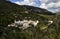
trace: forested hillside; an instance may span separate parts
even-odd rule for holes
[[[36,7],[24,5],[19,5],[12,3],[8,1],[1,0],[0,3],[0,39],[60,39],[60,15],[56,15],[56,14],[49,11],[48,10]],[[29,27],[23,30],[18,27],[14,27],[16,26],[12,27],[12,26],[8,27],[8,25],[14,23],[15,20],[31,20],[35,21],[38,20],[39,22],[35,28],[32,24],[31,27]],[[53,21],[50,25],[48,21]],[[20,26],[19,24],[18,26]]]

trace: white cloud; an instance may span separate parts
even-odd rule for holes
[[[36,2],[33,0],[25,0],[21,2],[18,1],[14,3],[17,3],[15,4],[22,5],[27,5],[36,6]]]
[[[59,6],[60,8],[60,1],[58,2],[57,2],[55,6],[58,8]]]
[[[17,3],[15,4],[21,5],[25,5],[30,3],[30,1],[29,0],[25,0],[21,2],[18,1],[14,3]]]
[[[49,2],[48,1],[48,0],[39,0],[43,3]]]
[[[59,8],[60,6],[60,2],[54,3],[53,2],[48,4],[47,3],[47,7],[52,8]]]
[[[47,9],[47,8],[45,3],[43,3],[39,6],[42,8]]]
[[[45,0],[47,1],[41,0],[42,4],[40,5],[41,9],[42,7],[49,10],[50,11],[55,12],[60,10],[60,0]]]
[[[47,6],[46,7],[50,8],[54,8],[52,7],[56,4],[52,2],[53,3],[46,4]]]

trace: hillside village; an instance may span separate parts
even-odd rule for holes
[[[15,19],[14,23],[8,25],[8,27],[12,26],[13,27],[17,27],[21,29],[22,27],[23,30],[28,28],[31,27],[32,24],[35,28],[39,22],[38,20],[35,21],[31,20],[27,20],[19,21],[21,20],[16,21]],[[46,21],[49,23],[47,25],[49,26],[50,25],[54,22],[50,20],[51,21]],[[46,27],[45,26],[45,28],[46,28]],[[43,29],[44,29],[44,28],[43,27]]]

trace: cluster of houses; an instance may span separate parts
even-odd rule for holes
[[[8,25],[8,27],[12,26],[13,27],[17,27],[24,30],[25,29],[29,27],[31,27],[32,24],[35,28],[39,22],[37,19],[36,21],[30,20],[21,20],[23,21],[20,20],[16,21],[15,19],[14,23]],[[53,23],[54,22],[50,20],[49,22],[48,20],[48,25],[49,25]]]
[[[38,25],[37,24],[40,22],[37,20],[36,21],[30,20],[21,20],[23,21],[20,20],[16,21],[15,19],[14,23],[8,25],[8,27],[12,26],[13,27],[18,27],[19,24],[21,26],[18,28],[22,29],[20,28],[25,29],[29,27],[31,26],[29,25],[33,25],[34,27]]]

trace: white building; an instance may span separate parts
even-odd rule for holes
[[[15,19],[14,23],[13,23],[7,26],[11,27],[9,26],[17,27],[19,26],[17,25],[21,25],[23,26],[18,28],[20,28],[25,29],[31,26],[28,24],[30,24],[34,26],[38,26],[36,25],[40,22],[37,20],[38,21],[27,20],[19,21],[21,20],[16,21]]]
[[[48,25],[52,24],[53,22],[54,21],[50,20],[48,21]]]

